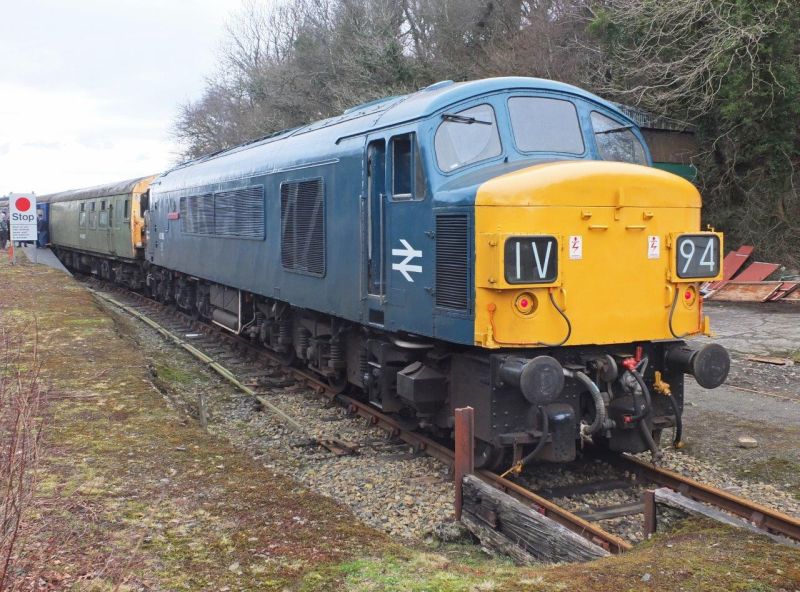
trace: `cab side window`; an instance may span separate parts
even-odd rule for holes
[[[393,137],[390,144],[391,148],[391,177],[392,199],[396,201],[421,200],[425,198],[426,192],[426,179],[418,144],[414,132]]]
[[[493,107],[488,104],[482,104],[458,112],[442,114],[442,122],[437,129],[434,139],[434,147],[439,168],[446,173],[465,166],[502,155],[502,148]]]
[[[591,117],[595,140],[599,154],[603,160],[625,162],[643,165],[647,165],[647,159],[645,149],[632,130],[632,125],[622,123],[603,114],[593,111]]]

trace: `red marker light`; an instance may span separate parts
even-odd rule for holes
[[[515,297],[514,306],[516,307],[517,311],[525,315],[529,315],[535,311],[537,307],[537,300],[535,296],[529,292],[524,292]]]
[[[693,286],[689,286],[685,288],[684,295],[684,304],[688,307],[693,306],[697,299],[697,289]]]
[[[20,197],[15,200],[15,207],[18,211],[23,212],[27,211],[31,207],[31,203],[29,199],[25,197]]]

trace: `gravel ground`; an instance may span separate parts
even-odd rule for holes
[[[364,522],[401,539],[418,540],[452,529],[454,491],[447,468],[433,458],[416,454],[405,443],[387,438],[382,430],[367,425],[364,419],[349,415],[343,408],[331,404],[277,371],[269,371],[258,388],[260,394],[287,414],[302,421],[308,434],[291,432],[281,420],[201,366],[191,357],[168,344],[159,336],[139,323],[131,323],[136,340],[157,369],[161,364],[158,381],[168,382],[173,402],[195,415],[198,389],[206,393],[210,418],[209,428],[249,451],[267,467],[292,476],[313,490],[342,501]],[[774,485],[738,478],[711,462],[669,448],[664,455],[663,466],[800,517],[800,501]],[[535,465],[519,479],[533,489],[625,477],[600,460],[557,465]],[[562,498],[555,501],[574,511],[585,511],[639,500],[641,488],[594,493],[574,499]],[[602,520],[603,527],[631,541],[642,540],[641,517]],[[307,434],[320,438],[334,438],[354,445],[360,453],[355,456],[336,456],[325,448],[309,445]],[[222,363],[234,369],[235,357],[221,353]],[[168,381],[169,375],[175,374],[190,379]]]
[[[785,491],[778,486],[770,483],[756,482],[732,475],[712,462],[696,458],[691,455],[672,449],[665,449],[661,466],[732,493],[752,500],[796,517],[800,517],[800,499]],[[649,459],[649,455],[639,455],[643,458]]]
[[[734,353],[730,373],[726,385],[736,389],[740,389],[744,392],[752,392],[779,400],[800,403],[800,365],[796,364],[784,366],[748,360],[746,356]]]
[[[279,470],[295,478],[316,491],[345,503],[366,523],[401,538],[421,538],[432,532],[439,524],[453,520],[454,489],[446,467],[431,457],[414,453],[413,449],[401,441],[388,438],[382,430],[368,426],[363,418],[348,415],[343,408],[331,405],[302,387],[271,391],[269,401],[294,418],[301,418],[308,432],[320,439],[338,439],[357,447],[358,454],[353,456],[336,456],[325,448],[292,445],[298,441],[297,435],[289,433],[279,419],[267,412],[254,412],[254,406],[241,397],[233,398],[217,410],[218,423],[214,425],[230,439],[254,450],[267,467]]]
[[[270,376],[248,384],[272,404],[302,424],[307,433],[300,434],[288,428],[285,422],[202,366],[193,358],[164,341],[162,337],[140,323],[126,320],[138,344],[150,361],[156,381],[172,402],[197,418],[197,392],[205,392],[210,431],[224,436],[236,445],[248,450],[268,468],[292,477],[313,490],[340,501],[350,507],[361,520],[400,539],[417,540],[452,531],[454,489],[448,467],[429,456],[417,453],[402,441],[389,438],[383,430],[367,425],[365,419],[347,413],[345,409],[324,399],[279,370],[259,369]],[[309,443],[309,436],[320,439],[337,439],[355,447],[359,453],[352,456],[337,456],[325,448]],[[221,362],[241,376],[234,368],[236,361],[232,357]]]

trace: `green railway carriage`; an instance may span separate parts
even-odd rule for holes
[[[143,281],[140,263],[143,257],[144,243],[144,220],[150,184],[156,176],[149,176],[111,184],[53,194],[44,197],[50,204],[51,244],[61,259],[76,269],[111,280],[120,281],[134,288],[140,287]]]

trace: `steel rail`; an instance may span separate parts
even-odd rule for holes
[[[170,331],[134,309],[96,291],[92,290],[93,294],[114,305],[142,321],[160,334],[188,352],[196,358],[200,360],[239,389],[254,398],[289,425],[294,431],[310,437],[304,428],[293,418],[275,406],[238,380],[234,374],[205,353],[186,342]]]
[[[712,505],[742,518],[760,528],[775,534],[782,535],[795,541],[800,541],[800,519],[794,517],[712,486],[704,484],[670,470],[655,466],[641,459],[623,453],[611,461],[624,466],[642,475],[648,480],[673,490],[689,498]]]
[[[262,358],[277,364],[318,393],[345,405],[349,411],[368,419],[370,424],[380,428],[410,445],[418,451],[423,452],[453,468],[455,460],[454,450],[405,426],[401,422],[354,398],[343,394],[338,394],[326,383],[304,370],[282,364],[279,358],[268,351],[257,347],[242,338],[233,336],[216,327],[200,322],[179,310],[172,310],[171,313],[179,315],[192,326],[202,330],[211,330],[225,340],[243,346]],[[479,470],[475,473],[484,481],[524,503],[529,505],[537,511],[612,553],[617,554],[633,548],[630,543],[521,486],[492,472]],[[91,291],[98,297],[137,318],[205,363],[230,382],[251,396],[256,396],[254,392],[243,384],[228,370],[205,354],[142,313],[94,290]],[[168,308],[163,304],[136,293],[123,290],[123,294],[131,296],[146,304]],[[257,397],[262,404],[266,403],[274,413],[294,424],[295,420],[276,407],[269,405],[263,397]]]
[[[610,462],[637,472],[652,482],[671,489],[697,501],[705,502],[743,518],[764,530],[800,541],[800,520],[767,507],[626,454],[604,455]],[[200,331],[211,331],[229,343],[244,347],[273,365],[278,365],[321,395],[344,404],[350,412],[367,418],[371,424],[382,429],[412,446],[418,451],[423,452],[452,467],[454,463],[454,453],[452,449],[409,429],[397,420],[358,400],[343,394],[338,394],[327,384],[311,373],[283,364],[278,356],[240,337],[232,335],[219,328],[199,321],[179,310],[169,310]],[[616,554],[632,549],[631,544],[516,483],[489,471],[479,470],[475,473],[483,480],[526,504],[574,532]],[[285,414],[238,381],[231,372],[148,317],[130,308],[128,312],[191,353],[193,349],[200,354],[199,358],[223,376],[253,396],[283,418]],[[113,289],[135,298],[143,303],[168,309],[166,305],[139,294],[114,286]],[[128,307],[94,291],[100,297],[124,310]]]
[[[631,549],[632,545],[626,541],[604,530],[595,524],[584,519],[516,483],[489,471],[477,470],[478,476],[495,487],[525,503],[532,504],[535,509],[545,516],[555,521],[592,542],[604,548],[612,554],[618,554]]]

